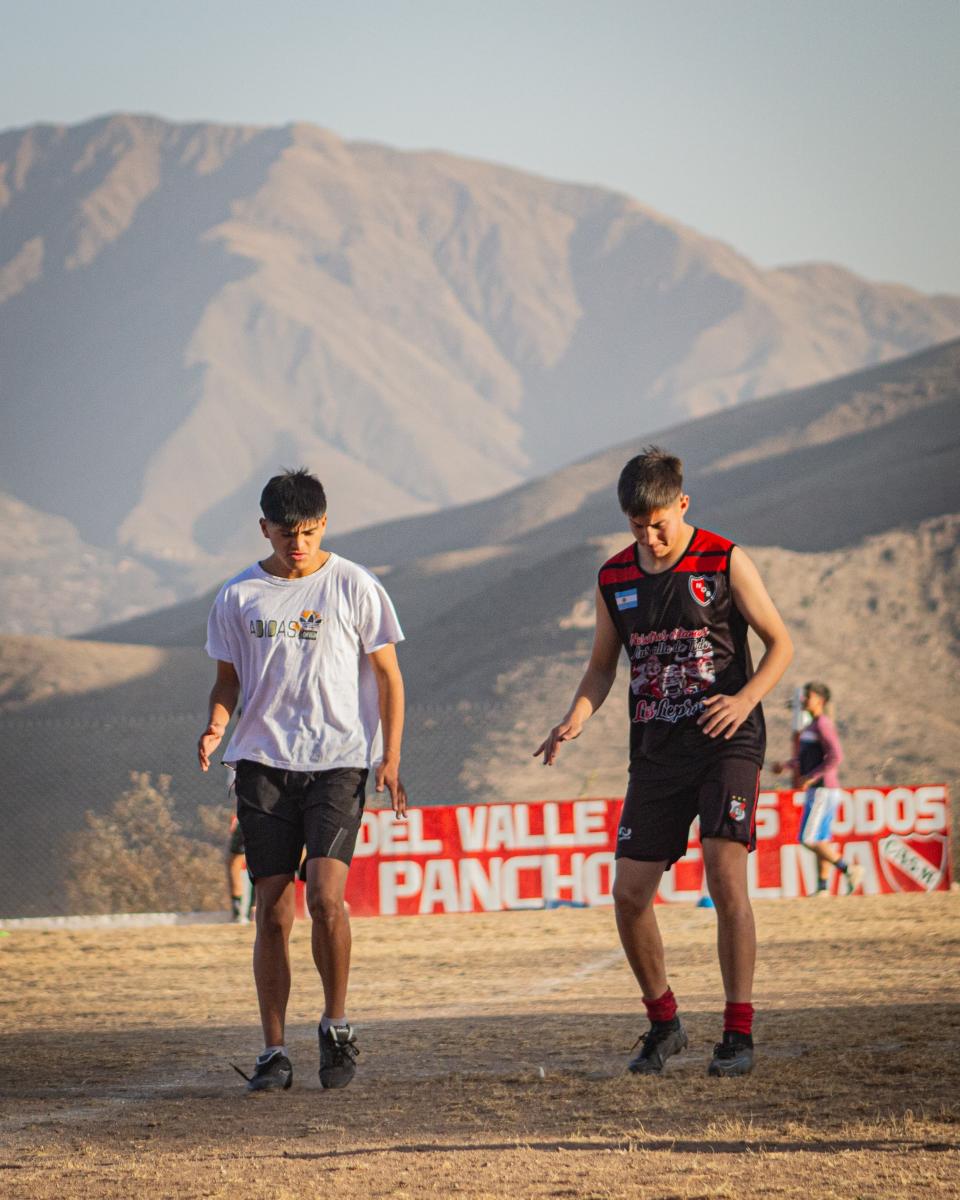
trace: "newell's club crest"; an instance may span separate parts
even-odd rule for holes
[[[906,833],[902,835],[891,835],[881,840],[878,845],[880,864],[887,881],[895,891],[922,891],[931,892],[937,890],[943,878],[947,862],[947,841],[944,836],[935,834],[925,835]]]
[[[691,575],[688,582],[689,590],[694,600],[700,605],[705,607],[711,603],[715,596],[717,589],[715,575]]]
[[[746,814],[746,802],[744,798],[737,796],[733,796],[730,801],[728,810],[730,819],[735,822],[739,822],[743,820]]]

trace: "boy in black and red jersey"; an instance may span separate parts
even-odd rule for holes
[[[705,871],[718,922],[718,953],[726,998],[723,1034],[708,1069],[710,1075],[744,1075],[753,1068],[752,995],[756,939],[747,886],[747,853],[755,847],[755,811],[766,738],[760,701],[781,678],[793,655],[792,641],[752,561],[731,541],[688,524],[689,497],[683,493],[682,462],[654,446],[623,467],[617,495],[636,541],[601,567],[596,595],[596,629],[591,659],[566,715],[534,753],[551,766],[562,743],[578,737],[587,719],[600,707],[614,682],[621,646],[630,658],[630,764],[628,785],[618,832],[616,877],[613,891],[618,929],[626,956],[638,982],[651,1024],[629,1069],[636,1074],[660,1074],[667,1058],[686,1047],[687,1040],[667,978],[663,947],[653,905],[662,874],[685,853],[690,825],[699,816]],[[752,667],[747,639],[752,628],[766,648],[755,672]]]

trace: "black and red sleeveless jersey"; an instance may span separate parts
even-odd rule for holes
[[[628,698],[631,722],[630,759],[632,768],[644,762],[681,769],[711,755],[742,757],[762,765],[765,748],[765,729],[759,704],[730,740],[707,737],[696,723],[704,708],[703,698],[714,693],[734,694],[754,673],[747,641],[748,626],[732,595],[729,572],[733,542],[713,533],[696,528],[682,556],[670,570],[649,574],[642,570],[636,541],[605,563],[599,573],[599,588],[632,666]]]

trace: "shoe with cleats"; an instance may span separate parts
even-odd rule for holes
[[[647,1075],[662,1073],[667,1059],[687,1047],[688,1039],[679,1017],[675,1017],[669,1022],[652,1022],[649,1030],[637,1040],[642,1043],[640,1051],[628,1064],[628,1071],[634,1074]]]
[[[356,1070],[356,1059],[359,1053],[353,1028],[349,1025],[329,1026],[327,1032],[323,1033],[322,1024],[318,1029],[320,1056],[319,1078],[323,1088],[342,1088],[347,1086],[352,1080]]]
[[[708,1067],[708,1075],[718,1077],[739,1076],[748,1074],[752,1071],[754,1063],[754,1051],[752,1035],[725,1030],[722,1042],[715,1045],[713,1058]]]

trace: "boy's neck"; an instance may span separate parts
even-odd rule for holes
[[[672,569],[684,554],[693,536],[696,528],[692,525],[685,522],[680,526],[678,537],[667,553],[660,555],[653,555],[647,547],[638,542],[637,546],[639,563],[644,572],[648,574],[657,574],[664,573]]]

